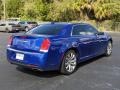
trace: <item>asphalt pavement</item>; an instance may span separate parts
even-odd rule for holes
[[[113,48],[113,52],[112,56],[108,57],[102,56],[95,58],[92,59],[83,63],[79,64],[76,72],[71,75],[68,76],[62,75],[58,72],[56,71],[44,72],[28,70],[18,67],[14,65],[9,64],[7,60],[6,59],[6,49],[7,41],[8,37],[13,33],[10,33],[0,32],[0,90],[120,90],[120,33],[109,33],[112,35],[114,44],[113,42],[114,47]]]

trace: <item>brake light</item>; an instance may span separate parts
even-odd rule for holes
[[[41,46],[40,49],[41,52],[48,52],[50,46],[50,42],[51,43],[49,39],[44,39],[44,41],[43,41]]]
[[[11,35],[8,40],[8,46],[11,46],[12,45],[13,37]]]

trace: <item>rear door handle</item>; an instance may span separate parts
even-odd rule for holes
[[[93,39],[89,38],[82,38],[84,39],[79,39],[79,41],[85,44],[87,44],[93,42]]]

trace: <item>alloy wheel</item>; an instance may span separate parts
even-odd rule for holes
[[[73,72],[75,70],[76,66],[77,62],[76,64],[77,61],[76,54],[72,52],[71,52],[67,54],[65,58],[65,67],[66,71],[71,72]]]
[[[107,48],[107,54],[110,55],[111,55],[112,51],[112,44],[113,43],[109,42]]]

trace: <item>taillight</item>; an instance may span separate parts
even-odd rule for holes
[[[13,37],[11,35],[8,40],[8,46],[11,46],[12,45]]]
[[[50,46],[50,42],[51,43],[49,39],[44,39],[44,41],[43,41],[41,46],[40,49],[41,52],[48,52]]]

